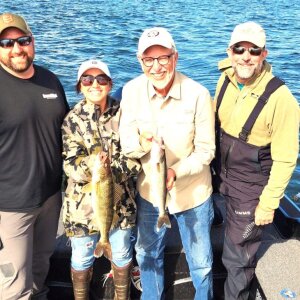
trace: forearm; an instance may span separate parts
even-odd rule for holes
[[[262,207],[275,209],[279,206],[279,202],[282,197],[296,166],[299,152],[299,110],[298,106],[295,102],[288,98],[286,98],[281,104],[275,112],[276,112],[273,116],[273,122],[271,127],[272,131],[271,150],[271,155],[273,162],[271,169],[269,180],[262,193],[260,200]]]
[[[140,143],[140,133],[139,129],[137,125],[137,120],[135,119],[135,115],[134,111],[130,107],[130,102],[125,98],[121,104],[121,110],[122,110],[119,129],[120,141],[121,142],[122,154],[133,159],[139,159],[147,153]]]
[[[194,153],[196,152],[191,153],[191,155],[185,158],[181,158],[177,163],[171,166],[168,166],[171,168],[175,171],[177,179],[183,177],[202,173],[204,166],[208,166],[213,158],[214,154],[214,151],[212,147],[212,150],[204,153]]]
[[[278,208],[280,200],[283,196],[286,188],[290,180],[297,162],[278,162],[274,161],[272,167],[268,183],[265,187],[260,197],[260,204],[263,208],[268,209],[274,209]]]
[[[78,182],[84,183],[89,182],[91,181],[92,167],[95,161],[96,155],[92,155],[88,156],[68,156],[64,158],[64,160],[63,164],[64,170],[67,176],[73,179],[73,181]]]
[[[111,166],[113,173],[114,173],[116,182],[119,183],[123,182],[127,180],[131,177],[137,176],[141,170],[141,165],[138,160],[129,158],[125,156],[121,153],[118,159],[112,161]]]

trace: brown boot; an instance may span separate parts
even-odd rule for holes
[[[114,300],[129,300],[130,298],[130,292],[131,278],[130,278],[132,267],[132,262],[129,263],[129,264],[123,267],[118,267],[114,264],[112,263],[113,276],[114,280],[115,292]]]
[[[89,292],[90,282],[92,278],[93,270],[92,266],[89,269],[81,271],[77,271],[72,268],[71,269],[71,278],[73,283],[74,299],[77,300],[89,300]]]

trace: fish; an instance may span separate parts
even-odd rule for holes
[[[102,151],[97,158],[94,164],[92,172],[92,179],[90,183],[90,187],[92,199],[92,206],[96,223],[99,229],[100,233],[100,238],[96,245],[94,252],[94,256],[98,258],[103,255],[111,260],[112,256],[111,245],[109,241],[109,232],[111,228],[113,222],[114,210],[113,208],[114,204],[114,200],[113,191],[114,191],[112,175],[110,164],[107,153]]]
[[[166,208],[167,190],[166,186],[167,168],[166,161],[165,148],[163,140],[161,136],[157,136],[159,137],[152,138],[152,144],[150,152],[151,177],[150,186],[150,199],[153,204],[158,207],[159,212],[159,216],[157,222],[157,232],[163,225],[171,229],[171,224]]]

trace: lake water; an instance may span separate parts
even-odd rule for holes
[[[75,103],[81,98],[75,92],[74,86],[76,81],[77,70],[81,62],[90,58],[99,58],[107,62],[110,68],[114,82],[114,91],[126,82],[141,73],[136,57],[138,39],[144,29],[149,27],[160,26],[168,28],[174,38],[179,54],[178,69],[207,87],[213,96],[219,73],[217,69],[217,62],[226,57],[225,51],[230,38],[230,34],[236,24],[251,20],[260,23],[265,29],[267,33],[267,47],[269,51],[268,61],[272,64],[274,73],[285,81],[296,98],[300,101],[300,82],[298,73],[300,69],[300,8],[299,1],[279,0],[254,0],[250,1],[230,0],[206,0],[140,1],[134,0],[130,1],[74,0],[34,0],[30,1],[22,0],[1,0],[1,12],[8,11],[23,15],[27,20],[34,34],[36,41],[36,62],[48,68],[57,74],[63,83],[70,105]],[[300,158],[297,167],[286,192],[289,196],[293,196],[300,191]]]

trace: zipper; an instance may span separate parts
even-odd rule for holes
[[[224,163],[225,167],[224,168],[224,172],[227,179],[228,175],[227,177],[228,174],[228,164],[229,166],[228,162],[230,155],[232,152],[235,142],[233,142],[230,146],[226,154]]]

